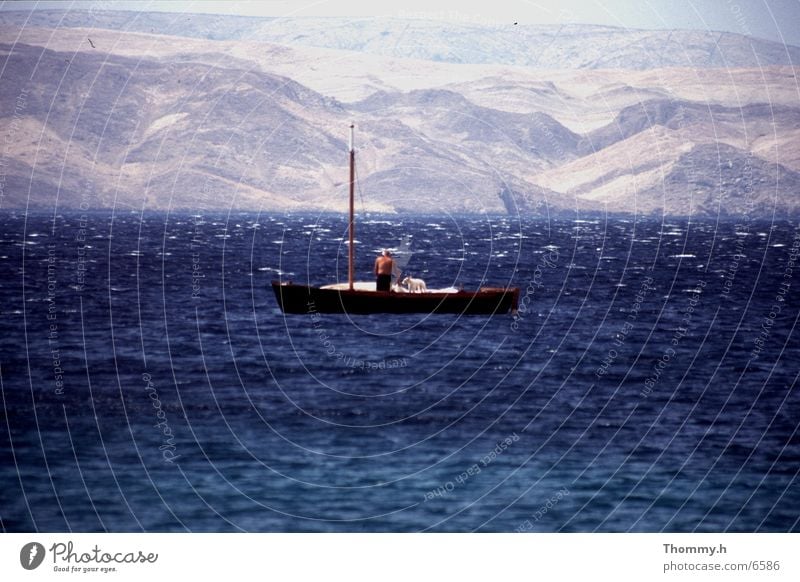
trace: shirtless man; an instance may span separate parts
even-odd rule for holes
[[[382,255],[377,258],[375,262],[374,271],[376,278],[376,291],[390,291],[391,287],[391,279],[397,268],[395,265],[394,261],[391,257],[391,253],[387,250],[383,250]]]

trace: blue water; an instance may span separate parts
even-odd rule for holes
[[[586,220],[497,217],[361,217],[356,235],[360,278],[369,279],[372,261],[382,247],[395,247],[406,272],[425,279],[429,287],[514,284],[522,288],[522,308],[516,317],[281,315],[268,284],[274,278],[321,285],[346,278],[345,220],[334,215],[66,213],[55,216],[6,212],[0,215],[0,371],[3,417],[0,427],[0,525],[12,531],[799,531],[800,395],[797,388],[800,270],[796,265],[799,225],[790,222],[597,219]]]

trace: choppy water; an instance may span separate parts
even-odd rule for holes
[[[785,222],[722,223],[670,220],[517,220],[507,217],[371,217],[358,223],[358,269],[367,280],[376,251],[393,246],[406,270],[435,287],[518,284],[524,293],[518,317],[392,316],[282,316],[268,286],[273,277],[321,285],[346,278],[345,221],[339,216],[81,213],[49,215],[0,214],[0,374],[2,393],[0,520],[6,531],[228,531],[798,531],[800,447],[797,382],[800,269],[796,266],[798,225]]]

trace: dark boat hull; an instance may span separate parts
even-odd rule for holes
[[[486,315],[503,314],[516,310],[519,298],[519,288],[482,288],[475,292],[462,291],[455,293],[434,292],[422,293],[402,293],[339,289],[327,289],[274,281],[272,285],[278,304],[283,312],[289,314],[324,313],[370,314],[375,313],[392,313],[396,314],[425,313],[474,315]]]

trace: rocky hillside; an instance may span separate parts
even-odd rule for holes
[[[167,36],[166,15],[97,12],[86,29],[73,11],[59,28],[18,27],[4,11],[0,28],[1,208],[246,208],[272,210],[342,210],[346,199],[346,135],[351,119],[357,126],[359,201],[363,209],[392,212],[573,212],[577,209],[681,215],[794,214],[800,209],[800,96],[794,67],[776,65],[757,68],[652,68],[652,61],[641,72],[629,58],[638,40],[602,54],[616,69],[590,70],[562,55],[562,68],[553,70],[506,64],[489,48],[479,50],[492,64],[454,64],[424,53],[380,56],[371,32],[383,31],[398,40],[394,21],[371,23],[356,50],[318,48],[321,27],[311,20],[302,27],[305,41],[280,37],[278,24],[232,18],[215,29],[220,40]],[[143,22],[153,25],[152,35],[112,29]],[[264,26],[283,44],[240,39],[263,35]],[[473,36],[477,40],[501,34],[490,26]],[[36,12],[37,24],[48,24],[53,12]],[[596,31],[568,41],[590,44]],[[404,35],[430,34],[407,25]],[[333,26],[329,39],[347,36]],[[565,31],[548,30],[561,43]],[[187,24],[189,36],[204,36]]]

